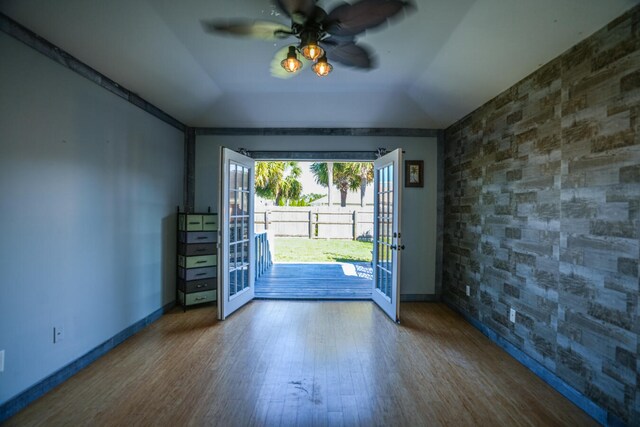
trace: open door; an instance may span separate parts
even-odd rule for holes
[[[403,248],[401,241],[401,181],[402,149],[397,149],[374,161],[374,242],[373,261],[374,269],[372,298],[394,321],[399,322],[400,270],[400,255]]]
[[[220,279],[218,283],[218,318],[222,320],[254,298],[255,261],[254,220],[254,160],[246,156],[222,147],[221,152],[219,200],[219,232],[218,275]]]

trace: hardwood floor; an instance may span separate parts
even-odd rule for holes
[[[408,426],[467,425],[595,425],[594,421],[504,352],[443,304],[433,303],[402,303],[402,325],[393,324],[372,302],[254,301],[223,322],[215,321],[215,307],[203,307],[187,311],[175,310],[124,343],[8,421],[7,426],[40,425],[269,425],[404,425]]]
[[[275,263],[255,282],[255,298],[284,299],[352,299],[371,300],[373,280],[373,270],[370,263],[355,262],[349,263]]]

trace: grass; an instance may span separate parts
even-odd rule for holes
[[[351,240],[339,240],[277,237],[275,240],[275,262],[370,262],[372,258],[372,254],[373,246],[371,242],[363,242]]]

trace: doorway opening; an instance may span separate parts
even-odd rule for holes
[[[222,320],[256,297],[256,280],[259,271],[263,272],[273,266],[267,232],[266,244],[261,249],[256,235],[255,224],[256,160],[268,160],[274,157],[249,157],[246,152],[237,152],[221,146],[220,155],[220,170],[219,206],[220,224],[218,232],[218,252],[220,261],[218,265],[218,318]],[[399,321],[400,269],[401,251],[405,248],[401,243],[401,197],[400,174],[402,162],[402,150],[398,148],[387,154],[379,153],[373,164],[374,197],[373,210],[373,246],[371,264],[373,280],[368,280],[371,286],[371,298],[393,321]],[[309,234],[317,233],[321,224],[312,220],[307,225]],[[357,276],[358,268],[346,270]],[[327,173],[333,173],[327,163]],[[335,182],[332,177],[327,179],[329,183]],[[319,281],[316,275],[312,280]]]
[[[373,277],[373,238],[374,218],[373,193],[374,167],[371,161],[322,161],[256,161],[255,204],[254,216],[258,266],[256,270],[255,297],[266,299],[328,299],[371,300]]]

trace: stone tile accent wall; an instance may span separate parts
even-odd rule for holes
[[[445,131],[445,202],[443,299],[492,329],[616,417],[629,424],[640,425],[639,297],[640,219],[640,6],[635,8],[546,65]],[[509,322],[510,307],[517,309],[515,323]]]

